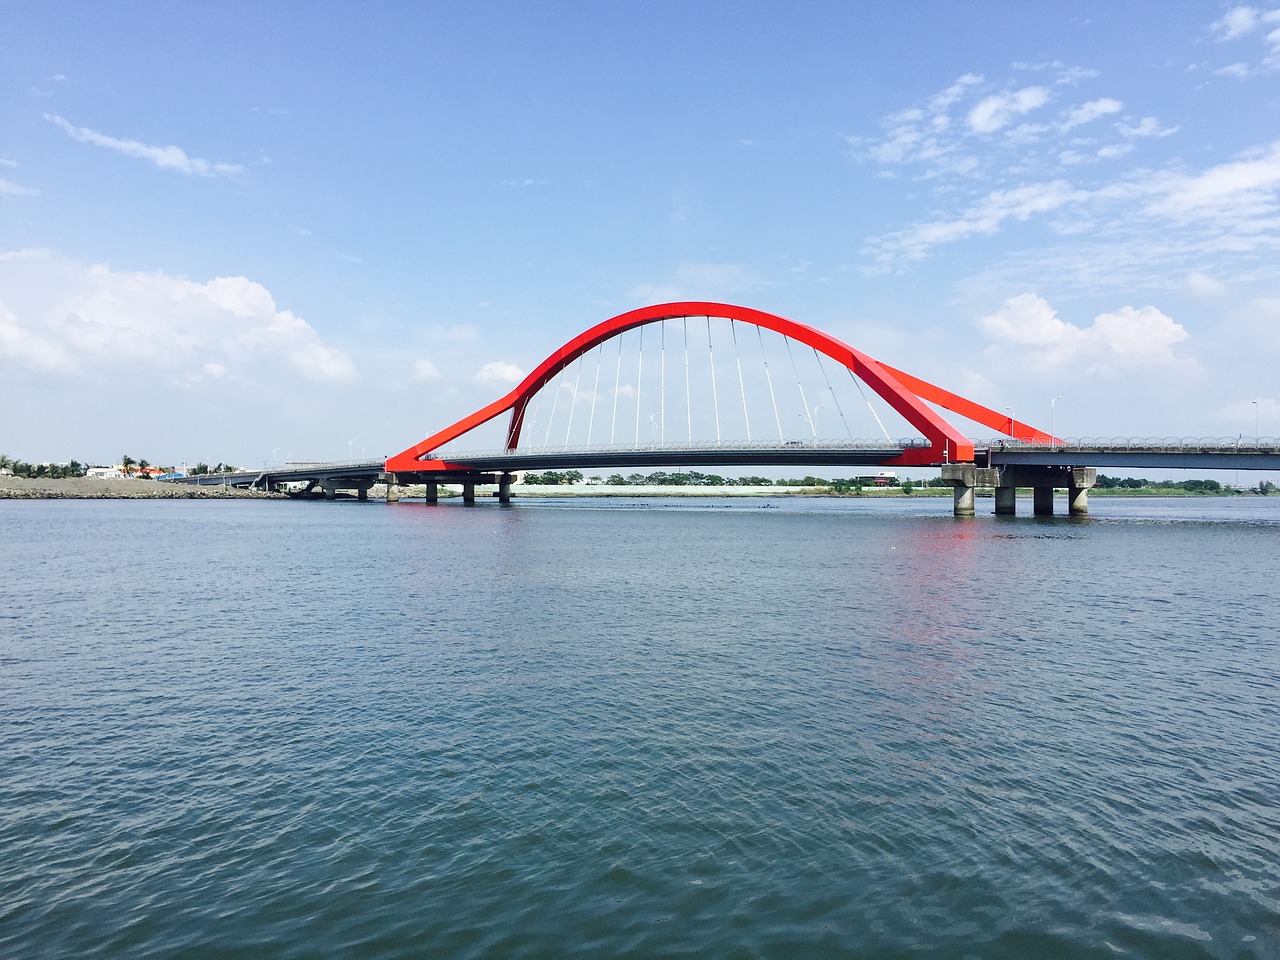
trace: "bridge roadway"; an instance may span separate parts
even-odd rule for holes
[[[475,485],[497,485],[503,502],[509,499],[512,473],[523,471],[661,467],[882,466],[923,440],[896,441],[791,441],[780,444],[689,444],[668,446],[561,448],[509,452],[504,450],[446,453],[445,459],[455,470],[387,474],[384,461],[293,462],[260,469],[178,478],[170,482],[278,490],[291,486],[295,495],[315,495],[318,490],[331,499],[343,490],[354,490],[362,501],[375,483],[388,483],[388,500],[398,499],[400,483],[425,483],[428,499],[435,500],[440,483],[461,484],[466,502],[474,502]],[[1150,440],[1082,440],[1053,446],[1005,440],[976,447],[974,463],[943,464],[942,475],[956,490],[955,513],[962,516],[972,514],[975,487],[994,487],[997,515],[1015,512],[1017,487],[1032,487],[1036,514],[1052,513],[1052,490],[1066,488],[1072,514],[1087,514],[1087,491],[1095,484],[1097,466],[1146,469],[1280,470],[1280,439],[1203,438]]]

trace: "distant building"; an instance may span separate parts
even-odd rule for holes
[[[874,475],[859,476],[854,478],[855,482],[865,485],[880,486],[886,486],[897,485],[898,481],[895,472],[891,471],[881,471]]]
[[[97,466],[87,468],[85,476],[89,478],[102,479],[123,478],[125,475],[121,466],[117,466],[107,467]]]

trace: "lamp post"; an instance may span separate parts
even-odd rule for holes
[[[1051,437],[1051,445],[1056,445],[1055,409],[1057,399],[1062,399],[1061,395],[1051,398],[1051,429],[1050,433]]]
[[[815,441],[818,439],[817,427],[817,411],[825,405],[820,403],[812,407],[811,416],[811,426]]]
[[[1255,407],[1255,446],[1260,446],[1260,401],[1257,399],[1253,399],[1252,403]]]
[[[1017,440],[1014,430],[1014,412],[1012,407],[1006,407],[1005,410],[1007,411],[1008,415],[1009,426],[1007,431],[1011,438]]]

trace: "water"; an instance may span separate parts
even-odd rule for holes
[[[1280,603],[1275,594],[1280,499],[1127,501],[1095,499],[1093,519],[950,518],[948,501],[763,500],[519,502],[515,507],[249,502],[0,502],[0,957],[1280,957]]]

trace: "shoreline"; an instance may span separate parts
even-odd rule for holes
[[[93,499],[285,499],[285,495],[217,487],[202,487],[165,483],[152,480],[79,477],[59,479],[0,476],[0,500],[7,499],[31,500],[66,499],[84,500]]]

